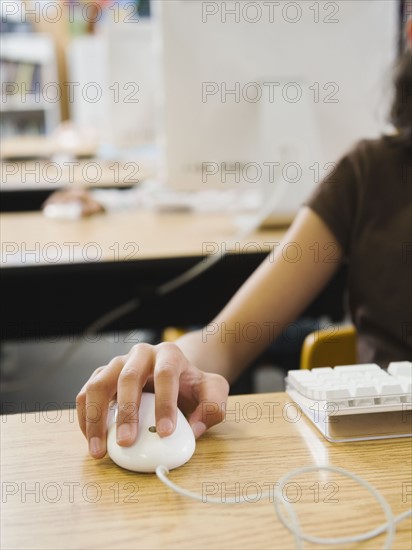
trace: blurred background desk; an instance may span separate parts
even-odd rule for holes
[[[136,296],[142,299],[142,306],[107,329],[162,328],[170,325],[177,326],[203,325],[211,320],[268,253],[272,245],[282,239],[284,231],[258,231],[245,240],[213,267],[180,289],[161,299],[152,298],[151,293],[156,286],[173,278],[199,261],[212,251],[224,252],[227,242],[235,236],[237,231],[228,215],[196,214],[162,214],[138,210],[105,214],[75,222],[46,219],[41,213],[10,213],[1,215],[2,254],[4,299],[3,310],[7,312],[8,323],[3,330],[3,338],[17,338],[75,334],[79,334],[96,318]],[[332,285],[310,308],[314,316],[329,313],[332,319],[337,320],[343,317],[342,292],[344,278],[341,274]]]
[[[104,160],[92,157],[86,158],[59,160],[45,159],[4,161],[0,162],[0,174],[1,212],[16,212],[39,211],[49,195],[55,191],[65,188],[80,188],[84,189],[103,188],[127,189],[137,184],[141,181],[151,176],[152,170],[147,162]]]

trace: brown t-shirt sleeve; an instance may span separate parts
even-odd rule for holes
[[[355,166],[352,157],[353,153],[349,153],[338,162],[334,168],[318,186],[305,204],[321,217],[335,236],[342,248],[346,257],[350,254],[352,232],[354,228],[358,202],[357,191],[358,186]]]

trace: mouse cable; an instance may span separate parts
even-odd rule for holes
[[[168,281],[157,286],[152,292],[151,298],[163,297],[187,284],[208,270],[226,256],[231,248],[235,247],[238,242],[257,229],[261,224],[276,208],[282,199],[287,187],[287,183],[284,179],[276,188],[270,198],[264,204],[260,211],[243,224],[241,229],[229,242],[224,251],[216,251],[208,255],[193,266]],[[83,331],[81,339],[70,344],[62,354],[44,368],[38,370],[32,375],[21,381],[1,381],[0,392],[9,393],[27,389],[32,383],[47,374],[63,368],[74,355],[83,345],[86,338],[94,336],[112,323],[139,309],[142,302],[139,298],[133,298],[104,314],[93,322]]]
[[[1,381],[0,389],[2,393],[7,393],[25,390],[34,382],[43,377],[63,367],[84,344],[84,339],[94,336],[101,330],[118,319],[121,318],[139,308],[140,302],[139,298],[135,298],[126,302],[105,314],[92,323],[83,333],[83,338],[71,343],[61,354],[56,360],[52,361],[45,367],[36,371],[32,375],[28,376],[23,380],[15,382],[11,381]]]
[[[349,471],[339,467],[327,466],[310,466],[296,469],[283,476],[278,482],[273,494],[266,492],[259,495],[259,499],[273,498],[274,505],[277,516],[280,521],[294,536],[297,550],[302,550],[304,540],[313,544],[330,545],[337,545],[360,542],[374,538],[382,533],[388,532],[382,549],[391,550],[397,524],[412,515],[412,509],[406,511],[398,516],[394,517],[388,502],[378,490],[362,478]],[[369,492],[379,504],[384,513],[386,522],[369,531],[355,535],[344,537],[330,537],[326,538],[309,535],[302,531],[293,505],[283,498],[283,490],[286,484],[293,478],[306,473],[320,471],[337,473],[354,481]],[[168,476],[169,470],[163,465],[156,467],[156,474],[159,480],[178,494],[204,503],[221,504],[235,504],[250,503],[250,500],[242,496],[222,499],[206,497],[183,489],[170,480]],[[287,518],[282,511],[282,506],[286,509],[288,516]]]

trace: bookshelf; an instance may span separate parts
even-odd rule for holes
[[[0,104],[1,118],[1,138],[10,138],[19,135],[46,135],[51,133],[56,127],[60,121],[60,104],[62,91],[59,83],[57,62],[54,43],[51,35],[38,33],[4,33],[1,37],[0,71],[1,79],[1,100]]]

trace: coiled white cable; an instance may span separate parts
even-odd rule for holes
[[[280,479],[274,492],[274,505],[277,516],[281,523],[294,535],[297,549],[302,550],[304,541],[325,545],[336,545],[360,542],[371,539],[387,531],[387,536],[383,546],[383,550],[391,550],[397,524],[412,515],[412,509],[408,510],[395,518],[387,501],[376,488],[360,477],[342,468],[330,466],[310,466],[296,469],[288,473]],[[351,479],[367,490],[378,502],[384,513],[386,522],[371,530],[360,534],[346,537],[325,538],[308,535],[301,530],[298,518],[293,505],[285,500],[282,492],[285,486],[292,478],[306,473],[326,471],[342,475]],[[239,504],[251,501],[242,496],[221,499],[205,497],[181,488],[168,478],[169,470],[164,466],[157,466],[156,474],[160,481],[177,493],[183,496],[206,503],[221,504]],[[281,509],[283,505],[289,514],[289,521],[285,516]],[[261,498],[270,498],[271,492],[262,493]]]

